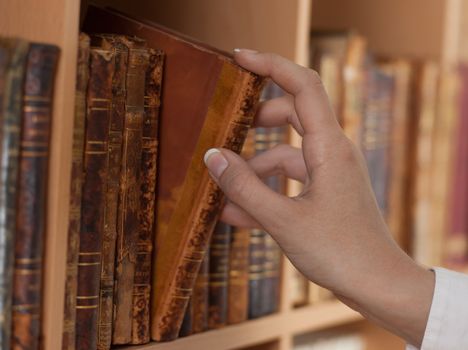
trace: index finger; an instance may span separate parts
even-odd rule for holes
[[[298,118],[305,134],[320,132],[321,133],[329,131],[330,129],[339,127],[335,117],[326,92],[318,74],[314,71],[296,64],[278,55],[270,53],[260,53],[255,51],[240,49],[236,49],[234,55],[236,62],[244,68],[257,74],[269,77],[283,89],[287,92],[294,96],[294,103]]]

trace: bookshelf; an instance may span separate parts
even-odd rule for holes
[[[461,40],[468,29],[468,19],[463,19],[463,12],[468,5],[462,0],[388,0],[376,2],[372,0],[295,0],[288,1],[278,0],[197,0],[135,0],[130,2],[122,0],[99,0],[103,4],[111,4],[124,12],[145,16],[225,50],[240,47],[253,48],[263,51],[274,51],[302,65],[308,65],[308,36],[311,27],[341,28],[352,25],[370,39],[371,47],[378,53],[392,55],[406,54],[416,57],[432,57],[449,63],[468,58],[468,45]],[[71,159],[76,61],[80,0],[26,0],[20,1],[6,0],[0,2],[0,35],[20,36],[32,40],[56,44],[62,49],[55,88],[48,196],[47,236],[46,240],[42,340],[44,349],[53,350],[61,349],[61,337],[63,326],[64,289]],[[200,349],[225,350],[230,349],[291,350],[295,335],[338,327],[358,329],[365,337],[368,350],[404,348],[402,342],[382,330],[371,326],[358,314],[337,301],[332,301],[295,309],[291,307],[288,281],[292,275],[292,265],[285,263],[284,268],[280,311],[276,314],[237,325],[184,338],[171,343],[126,347],[121,349],[152,349],[159,350]],[[291,142],[297,144],[299,139],[293,135]],[[414,27],[415,18],[421,23]],[[424,8],[423,17],[419,9]]]

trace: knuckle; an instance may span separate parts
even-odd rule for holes
[[[247,184],[251,181],[250,176],[248,173],[236,170],[234,170],[225,177],[224,182],[224,188],[226,193],[230,198],[234,200],[245,197],[247,192],[246,190]]]
[[[307,85],[312,86],[317,86],[322,87],[323,85],[322,81],[319,74],[315,70],[311,69],[307,69],[306,79]]]

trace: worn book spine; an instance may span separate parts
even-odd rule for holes
[[[228,292],[229,270],[229,249],[231,234],[231,226],[218,221],[214,230],[211,240],[210,248],[209,290],[208,321],[209,329],[221,328],[227,324],[228,304]]]
[[[144,110],[145,76],[149,58],[148,51],[145,47],[145,41],[134,38],[119,37],[122,43],[128,47],[129,51],[126,79],[126,91],[125,112],[120,179],[120,188],[117,221],[117,240],[115,268],[114,307],[113,344],[129,344],[132,339],[133,291],[135,273],[137,245],[140,225],[139,219],[140,201],[140,173],[142,154],[142,145]]]
[[[0,168],[0,348],[10,350],[12,301],[12,279],[14,259],[14,248],[16,225],[17,184],[22,108],[22,92],[25,64],[29,46],[26,41],[15,39],[0,39],[0,118],[2,122],[0,126],[0,164],[3,164]]]
[[[101,268],[99,302],[98,331],[97,350],[106,350],[110,348],[112,339],[113,299],[115,255],[117,223],[117,209],[121,161],[123,124],[125,115],[126,78],[128,55],[128,49],[118,41],[116,35],[93,35],[91,41],[92,46],[111,51],[114,57],[114,69],[112,79],[112,96],[108,142],[107,174],[105,188],[104,230],[102,240]]]
[[[153,273],[157,276],[153,295],[152,322],[152,339],[158,341],[175,339],[179,332],[188,300],[192,292],[196,277],[213,229],[218,218],[223,196],[221,191],[214,181],[210,179],[207,171],[202,162],[204,152],[215,145],[230,149],[237,153],[240,152],[248,130],[252,123],[263,82],[260,77],[248,74],[238,81],[236,85],[222,83],[239,74],[238,68],[230,63],[225,63],[221,71],[218,85],[215,90],[212,105],[209,109],[202,129],[182,191],[187,198],[180,201],[167,228],[173,238],[166,240],[164,249],[159,250],[156,259],[156,266]],[[187,212],[193,212],[190,227],[180,227],[178,222],[183,221]],[[193,202],[188,198],[197,198],[198,202],[204,204],[197,206],[197,210],[192,209]],[[232,112],[226,117],[217,111],[224,111],[229,105]],[[212,130],[213,125],[218,125],[219,129],[215,133]],[[193,181],[196,173],[200,174],[197,181]],[[186,238],[180,242],[181,235]],[[228,100],[224,96],[232,96]]]
[[[81,199],[83,179],[84,134],[86,110],[86,96],[89,74],[88,61],[89,63],[90,38],[82,32],[79,37],[78,47],[77,70],[75,97],[74,125],[73,134],[72,165],[71,175],[70,200],[67,252],[67,264],[65,286],[64,321],[62,340],[62,350],[75,350],[75,332],[76,310],[78,259],[79,248],[81,209]]]
[[[209,287],[209,248],[205,255],[202,261],[195,283],[192,296],[191,295],[192,311],[192,326],[191,333],[199,333],[204,331],[208,329],[208,309]]]
[[[376,67],[370,67],[368,74],[368,78],[366,100],[367,102],[362,127],[362,147],[368,168],[372,186],[381,212],[385,216],[387,212],[388,192],[388,176],[390,169],[390,141],[393,89],[394,78],[391,75],[387,74]]]
[[[27,59],[24,87],[22,124],[19,159],[19,173],[17,187],[17,213],[15,248],[15,264],[13,286],[12,349],[39,349],[39,342],[42,278],[43,245],[46,215],[46,197],[48,170],[49,140],[52,110],[52,104],[54,81],[59,52],[58,48],[51,45],[31,44]]]
[[[101,265],[102,243],[104,232],[104,225],[106,194],[106,186],[108,174],[108,162],[109,130],[111,117],[112,99],[112,81],[114,70],[114,55],[112,51],[93,47],[90,51],[90,75],[88,85],[86,122],[85,131],[84,178],[82,194],[81,224],[80,235],[80,247],[78,265],[78,285],[76,307],[76,349],[97,349]]]
[[[186,309],[181,327],[179,333],[179,337],[185,337],[190,335],[193,334],[193,300],[194,299],[190,298]]]
[[[249,260],[250,229],[233,227],[231,233],[229,274],[228,295],[228,324],[234,324],[242,322],[248,319],[248,300]],[[243,159],[251,159],[255,153],[255,128],[249,130],[242,152]]]
[[[135,272],[133,291],[132,344],[143,344],[150,341],[150,309],[151,273],[155,210],[156,192],[158,132],[158,124],[161,99],[164,53],[159,50],[149,49],[149,64],[146,72],[144,116],[143,131],[142,158],[141,166],[140,205],[139,219],[140,225],[137,246]]]

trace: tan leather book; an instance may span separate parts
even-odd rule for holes
[[[225,147],[239,153],[254,116],[263,80],[235,64],[229,54],[213,49],[149,22],[135,20],[112,11],[90,7],[84,26],[89,31],[108,31],[141,37],[147,41],[149,47],[162,49],[166,54],[166,61],[161,116],[160,151],[159,155],[160,169],[157,190],[157,249],[154,255],[152,307],[152,338],[157,341],[171,340],[177,337],[196,277],[222,204],[223,196],[215,182],[211,180],[203,161],[203,154],[211,147]]]

